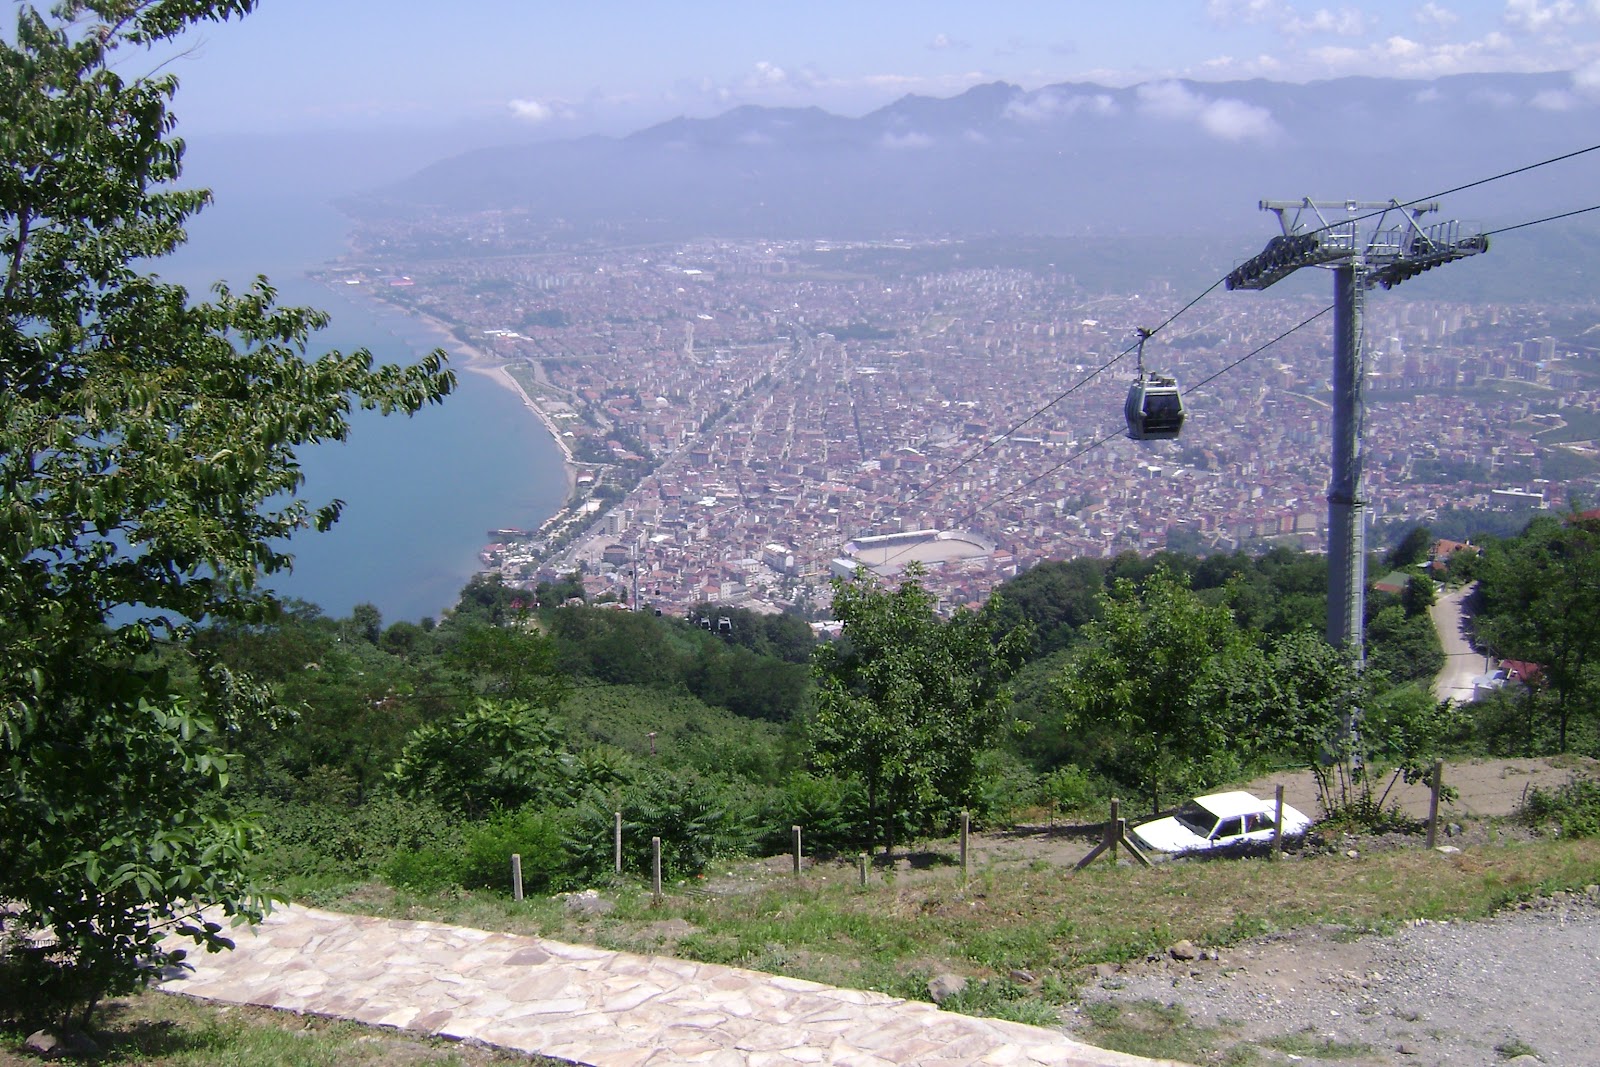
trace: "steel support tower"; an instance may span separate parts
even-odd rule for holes
[[[1346,650],[1358,667],[1364,662],[1365,542],[1367,503],[1364,495],[1362,443],[1365,371],[1362,322],[1365,292],[1377,285],[1387,289],[1436,266],[1487,251],[1488,239],[1452,221],[1423,226],[1419,219],[1438,210],[1438,204],[1402,204],[1398,202],[1319,202],[1308,198],[1298,201],[1260,201],[1260,209],[1275,212],[1283,234],[1272,238],[1262,252],[1236,267],[1225,279],[1227,289],[1265,289],[1305,266],[1330,269],[1334,276],[1334,333],[1332,459],[1328,491],[1329,567],[1327,641]],[[1376,221],[1363,235],[1362,222]]]

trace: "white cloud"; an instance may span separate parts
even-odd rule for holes
[[[1137,91],[1142,112],[1154,117],[1179,121],[1195,121],[1209,134],[1223,140],[1233,141],[1270,139],[1281,131],[1268,109],[1231,98],[1211,98],[1192,90],[1182,83],[1169,81],[1140,86]]]
[[[952,38],[944,33],[937,33],[926,47],[931,50],[965,49],[971,47],[967,42]]]
[[[912,131],[904,133],[889,132],[884,134],[879,141],[880,146],[895,150],[917,150],[929,148],[935,143],[933,138],[923,133]]]
[[[1219,99],[1209,104],[1201,113],[1200,120],[1203,127],[1214,136],[1226,141],[1257,140],[1268,140],[1280,131],[1269,110],[1234,99]]]
[[[1048,88],[1016,97],[1008,102],[1001,116],[1014,121],[1039,122],[1072,116],[1080,112],[1102,117],[1116,114],[1118,110],[1115,100],[1109,94],[1060,94]]]
[[[1320,8],[1306,19],[1290,12],[1283,20],[1279,28],[1291,36],[1301,36],[1309,34],[1330,34],[1349,37],[1362,36],[1368,31],[1370,25],[1367,14],[1352,8],[1341,8],[1336,12]]]
[[[1415,22],[1441,29],[1446,29],[1455,24],[1459,18],[1453,11],[1436,3],[1431,0],[1427,0],[1414,14]]]
[[[507,105],[516,118],[535,124],[540,124],[560,118],[567,119],[574,117],[573,111],[562,101],[542,101],[534,99],[512,99]]]
[[[1431,86],[1418,92],[1413,95],[1413,101],[1419,103],[1430,103],[1439,101],[1443,99],[1443,95],[1437,87]]]
[[[1507,0],[1503,21],[1514,30],[1534,34],[1545,34],[1588,21],[1600,14],[1595,3],[1577,3],[1572,0],[1551,0],[1547,3],[1536,0]]]
[[[1509,37],[1493,30],[1479,40],[1428,45],[1397,35],[1363,47],[1327,46],[1307,50],[1307,58],[1326,75],[1382,73],[1390,77],[1413,78],[1433,78],[1446,75],[1489,70],[1549,70],[1552,58],[1543,54],[1537,59],[1519,54]]]
[[[1543,90],[1535,95],[1530,102],[1533,107],[1543,110],[1559,112],[1570,111],[1577,107],[1579,102],[1575,95],[1565,90]]]
[[[1212,20],[1223,25],[1232,25],[1240,23],[1258,23],[1268,21],[1278,16],[1281,6],[1278,0],[1208,0],[1207,13]]]
[[[755,64],[754,71],[745,78],[745,84],[752,88],[769,88],[787,85],[790,80],[788,73],[781,67],[766,61],[759,61]]]
[[[1574,71],[1572,77],[1574,91],[1584,95],[1600,98],[1600,58]]]

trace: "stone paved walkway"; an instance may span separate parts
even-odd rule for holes
[[[1065,1067],[1150,1067],[1155,1061],[1092,1048],[1052,1030],[944,1012],[929,1004],[722,966],[624,953],[439,924],[346,915],[300,907],[277,909],[258,929],[237,933],[234,952],[191,955],[192,972],[161,984],[169,993],[355,1020],[551,1056],[598,1067],[663,1067],[676,1064],[739,1065],[837,1064],[864,1067],[1044,1064]]]

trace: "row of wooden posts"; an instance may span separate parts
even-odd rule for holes
[[[1128,836],[1126,819],[1120,815],[1120,800],[1113,797],[1110,802],[1110,818],[1106,824],[1102,840],[1074,867],[1079,871],[1106,853],[1115,864],[1119,847],[1124,848],[1133,859],[1145,867],[1151,867],[1151,862]],[[1426,848],[1435,848],[1444,764],[1435,762],[1430,781],[1430,804],[1426,835]],[[970,814],[964,810],[960,815],[959,861],[963,883],[970,879],[969,839],[970,835]],[[661,838],[655,835],[651,838],[652,858],[652,888],[654,903],[662,902]],[[1275,787],[1275,828],[1270,848],[1274,854],[1281,853],[1284,798],[1284,786]],[[802,876],[802,825],[792,825],[792,877],[797,880]],[[614,812],[614,872],[622,874],[622,814]],[[511,861],[514,900],[524,900],[520,854],[512,854]],[[857,858],[859,884],[864,887],[868,881],[869,859],[867,852],[860,852]]]
[[[662,899],[661,837],[654,835],[651,839],[652,859],[652,891],[655,902],[659,904]],[[964,882],[970,875],[969,850],[970,826],[970,814],[963,811],[960,818],[960,865]],[[792,825],[792,875],[795,880],[801,879],[803,826]],[[622,812],[614,812],[614,873],[622,874]],[[516,901],[524,900],[524,894],[520,854],[513,854],[511,858],[513,896]],[[857,861],[859,884],[864,887],[868,881],[869,860],[868,853],[861,852]]]

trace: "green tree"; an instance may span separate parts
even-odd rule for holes
[[[264,622],[274,606],[257,579],[289,565],[285,539],[306,526],[324,528],[338,519],[340,501],[314,508],[299,497],[298,446],[347,436],[351,406],[413,412],[449,393],[454,381],[438,351],[412,368],[376,367],[367,351],[308,358],[309,337],[327,318],[314,310],[280,307],[264,278],[241,294],[219,285],[207,302],[145,271],[184,241],[184,225],[210,198],[205,191],[176,189],[184,148],[172,134],[173,76],[126,77],[142,50],[172,40],[192,25],[244,15],[254,0],[64,0],[46,14],[19,5],[15,33],[0,42],[0,854],[0,898],[12,903],[7,931],[34,938],[39,988],[53,995],[56,1022],[85,1017],[100,995],[133,987],[147,974],[140,961],[169,955],[174,933],[215,950],[229,945],[219,925],[197,918],[203,906],[244,922],[260,917],[265,902],[245,874],[249,831],[215,797],[228,772],[229,690],[212,683],[207,707],[187,706],[146,654],[161,641],[183,646],[190,625],[209,619]]]
[[[1101,768],[1112,777],[1146,792],[1157,810],[1163,797],[1224,776],[1237,765],[1232,761],[1243,734],[1223,711],[1238,682],[1253,679],[1246,664],[1254,647],[1225,606],[1206,606],[1182,579],[1161,565],[1140,584],[1121,578],[1102,601],[1102,617],[1084,627],[1085,644],[1070,661],[1060,680],[1059,699],[1067,729],[1097,732],[1105,737]]]
[[[525,703],[480,700],[475,708],[445,724],[426,724],[413,732],[389,780],[406,795],[426,798],[469,817],[480,817],[496,809],[512,810],[531,803],[553,803],[569,799],[568,756],[563,750],[561,736],[547,712]]]
[[[1479,637],[1499,656],[1536,663],[1550,694],[1547,707],[1555,729],[1557,751],[1566,752],[1574,719],[1593,720],[1600,711],[1600,520],[1570,515],[1563,518],[1536,518],[1520,537],[1486,545],[1478,569],[1483,610],[1478,621]]]
[[[892,852],[899,822],[974,802],[979,755],[999,741],[1009,707],[1008,679],[1019,665],[1032,638],[1026,627],[1003,627],[997,597],[978,612],[961,611],[944,621],[935,614],[935,598],[919,584],[920,571],[913,566],[897,589],[890,591],[861,571],[853,581],[835,580],[833,610],[843,629],[839,640],[819,646],[812,659],[818,686],[815,715],[808,728],[814,761],[824,770],[858,774],[865,787],[867,822],[887,854]]]

